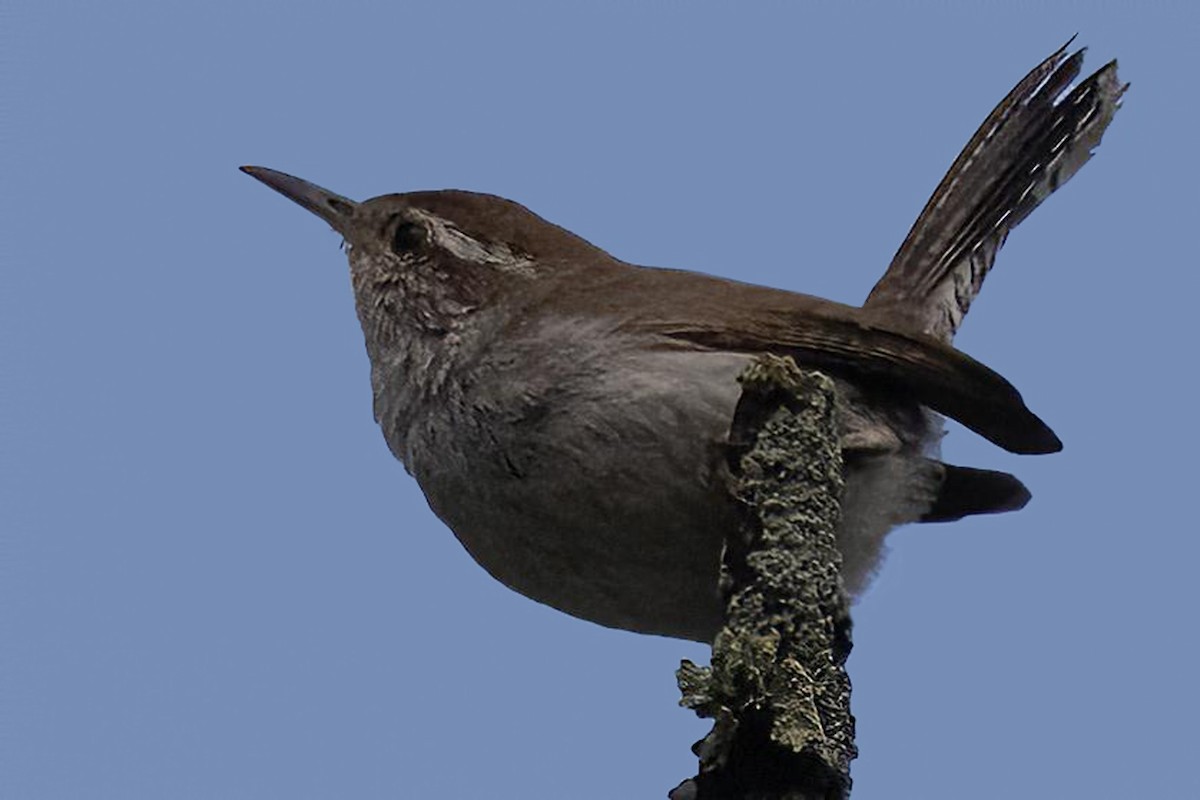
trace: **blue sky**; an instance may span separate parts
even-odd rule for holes
[[[677,705],[672,670],[705,647],[597,628],[533,603],[492,582],[434,517],[372,423],[366,359],[336,234],[235,169],[245,162],[283,169],[355,198],[420,188],[465,188],[508,195],[631,262],[696,269],[859,303],[881,272],[935,184],[978,123],[1019,77],[1076,31],[1089,47],[1088,72],[1115,56],[1132,88],[1095,159],[1012,235],[957,344],[1007,376],[1066,443],[1058,456],[1014,457],[956,426],[944,445],[948,461],[1016,472],[1035,494],[1022,513],[898,531],[887,567],[855,613],[856,798],[1200,796],[1195,767],[1197,562],[1194,405],[1197,188],[1196,11],[1173,4],[711,4],[47,3],[15,2],[0,8],[0,277],[0,794],[7,798],[660,797],[696,767],[688,747],[707,727]]]

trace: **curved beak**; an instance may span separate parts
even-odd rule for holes
[[[357,207],[358,203],[302,179],[268,168],[256,166],[242,166],[239,170],[251,176],[325,220],[339,233],[347,238]]]

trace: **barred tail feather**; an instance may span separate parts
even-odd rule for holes
[[[1070,41],[1024,77],[986,119],[952,165],[923,210],[887,270],[868,297],[864,307],[883,312],[907,328],[950,342],[978,292],[1008,233],[1087,162],[1111,120],[1128,85],[1118,82],[1116,61],[1110,62],[1066,94],[1068,86],[1080,73],[1085,50],[1066,56]]]

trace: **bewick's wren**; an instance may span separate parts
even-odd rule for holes
[[[716,581],[723,536],[734,523],[720,473],[721,447],[739,392],[737,373],[757,353],[782,353],[833,376],[838,387],[846,474],[840,541],[848,589],[859,592],[877,565],[885,533],[897,524],[1022,508],[1030,495],[1008,474],[946,465],[936,460],[944,413],[1014,453],[1050,453],[1061,443],[1003,378],[949,345],[1008,232],[1086,161],[1117,108],[1122,91],[1113,61],[1063,97],[1082,64],[1082,51],[1068,57],[1065,46],[1033,70],[992,113],[948,172],[863,308],[688,272],[632,266],[504,198],[461,191],[427,191],[383,196],[359,203],[282,173],[254,166],[243,170],[318,215],[345,238],[357,307],[372,367],[375,416],[392,451],[416,478],[433,509],[491,575],[527,596],[603,625],[702,640],[713,637],[722,620]]]

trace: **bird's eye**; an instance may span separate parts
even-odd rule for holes
[[[425,241],[424,227],[415,222],[405,221],[397,225],[393,233],[391,248],[396,255],[405,255],[411,253],[423,245]]]

